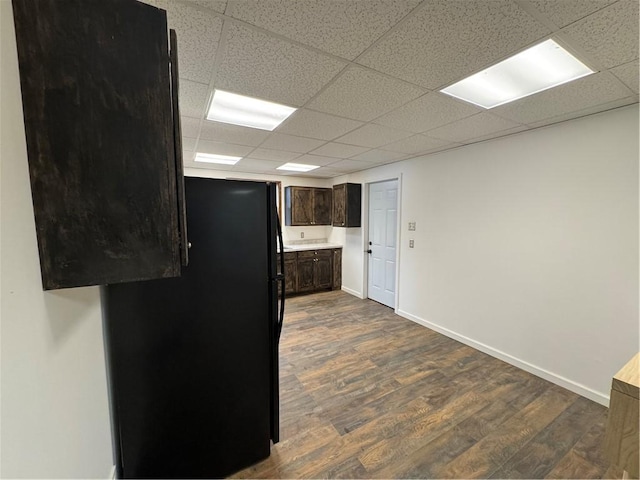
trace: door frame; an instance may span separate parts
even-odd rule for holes
[[[369,246],[369,225],[370,185],[373,184],[396,180],[398,184],[397,209],[396,236],[396,252],[395,275],[395,283],[396,287],[395,298],[393,309],[396,314],[399,308],[400,282],[399,270],[401,253],[401,237],[402,213],[401,209],[402,203],[402,172],[396,176],[369,181],[364,184],[364,208],[362,218],[363,233],[362,238],[362,248],[363,254],[362,299],[368,299],[368,288],[369,260],[367,251]]]

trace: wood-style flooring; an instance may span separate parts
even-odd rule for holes
[[[602,453],[607,411],[605,407],[394,314],[392,310],[373,301],[359,299],[340,291],[335,291],[287,299],[285,322],[280,344],[281,441],[273,447],[269,458],[234,475],[239,478],[614,478],[622,473],[609,467]]]

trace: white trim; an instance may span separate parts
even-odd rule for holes
[[[359,292],[355,290],[349,288],[345,286],[343,286],[342,285],[341,290],[358,298],[363,299],[365,298],[361,291]]]
[[[605,406],[609,407],[609,396],[591,389],[583,385],[525,361],[465,336],[411,314],[398,308],[396,313],[400,316],[433,330],[446,336],[501,360],[571,391]]]
[[[113,465],[110,470],[109,476],[107,478],[108,480],[112,480],[116,479],[116,467],[117,466]]]

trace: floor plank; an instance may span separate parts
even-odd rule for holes
[[[281,442],[274,446],[269,458],[232,476],[239,478],[606,478],[620,474],[605,461],[602,449],[607,409],[591,401],[394,314],[392,310],[373,301],[358,299],[339,290],[287,299],[285,321],[280,347],[281,385]]]

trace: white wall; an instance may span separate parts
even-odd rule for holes
[[[335,180],[363,183],[401,177],[401,226],[398,313],[461,340],[602,403],[607,404],[612,375],[639,349],[638,299],[638,105],[631,106],[511,136],[353,174]],[[332,235],[333,239],[344,238],[343,283],[347,291],[363,295],[365,228]],[[407,231],[408,221],[418,222],[416,232]],[[415,239],[415,249],[408,249],[408,239]]]
[[[283,176],[255,174],[231,171],[194,168],[187,168],[184,170],[185,176],[209,178],[219,178],[223,179],[227,178],[266,181],[277,181],[281,182],[282,191],[281,194],[282,198],[281,201],[284,209],[284,188],[291,185],[298,186],[305,186],[327,188],[332,188],[333,182],[329,179],[325,179],[293,176],[293,175]],[[319,239],[328,239],[333,229],[331,226],[308,226],[302,227],[284,226],[284,215],[283,218],[283,240],[285,244],[294,241],[300,241],[302,232],[304,235],[304,240]]]
[[[42,290],[29,181],[11,2],[0,1],[1,68],[0,87],[0,186],[1,202],[0,264],[1,428],[0,477],[5,478],[108,478],[113,468],[100,306],[97,287],[48,292]]]

